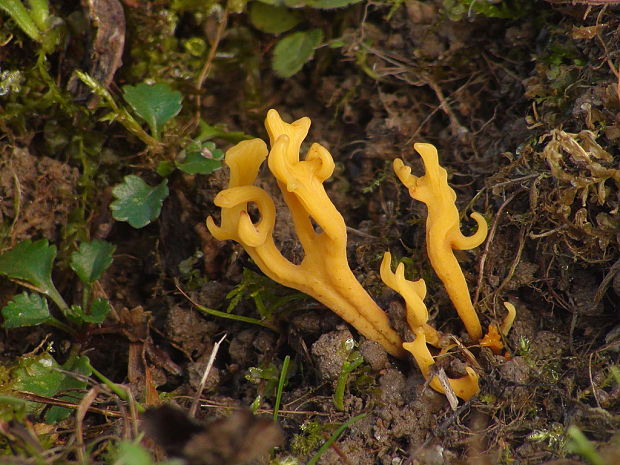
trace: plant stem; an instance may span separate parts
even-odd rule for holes
[[[280,374],[278,386],[276,394],[276,398],[274,408],[274,413],[273,415],[274,419],[274,423],[278,423],[277,422],[282,395],[283,389],[286,383],[286,377],[290,360],[290,356],[287,354],[283,362],[282,368]]]
[[[315,465],[323,454],[338,438],[343,431],[351,425],[363,418],[367,416],[367,414],[361,414],[352,418],[351,418],[340,426],[330,437],[310,460],[306,465]]]
[[[74,337],[77,336],[77,332],[71,327],[63,322],[54,317],[52,317],[44,323],[61,330],[69,334]]]
[[[125,388],[113,382],[108,378],[92,366],[89,359],[87,363],[95,376],[101,381],[113,392],[120,398],[128,402],[130,401],[130,397],[126,394]],[[138,402],[134,401],[138,412],[142,414],[145,410],[144,406]]]
[[[353,361],[346,360],[343,364],[342,369],[338,378],[334,396],[334,403],[337,410],[342,411],[344,410],[344,394],[349,376],[353,370],[360,366],[364,359],[358,352]]]

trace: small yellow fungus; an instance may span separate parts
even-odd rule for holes
[[[482,347],[487,347],[491,349],[494,354],[498,355],[504,347],[500,334],[499,330],[496,324],[490,324],[487,332],[481,340],[480,339],[479,345]]]
[[[432,367],[435,363],[434,359],[428,348],[423,329],[419,329],[415,332],[415,341],[403,343],[403,347],[413,355],[425,379],[430,379],[429,384],[433,389],[441,393],[446,393],[437,376],[432,376]],[[471,398],[479,393],[479,378],[477,374],[471,367],[467,366],[465,369],[467,374],[459,378],[448,378],[448,382],[452,390],[457,396],[466,401],[470,400]]]
[[[516,308],[512,303],[508,302],[504,302],[503,304],[507,310],[507,314],[503,320],[500,329],[502,336],[507,336],[511,328],[516,316]]]
[[[390,252],[385,252],[380,269],[380,276],[383,282],[389,287],[400,294],[405,301],[406,307],[406,315],[408,326],[414,331],[418,328],[422,328],[427,342],[435,347],[439,347],[440,336],[436,329],[427,324],[429,316],[427,308],[423,301],[426,295],[426,288],[425,281],[422,279],[415,281],[406,280],[404,276],[404,263],[399,263],[394,274],[391,270],[391,256]]]
[[[456,194],[448,184],[446,170],[439,165],[437,150],[432,144],[416,143],[414,147],[422,157],[425,168],[425,176],[417,177],[411,174],[411,168],[407,166],[399,159],[394,160],[394,171],[401,181],[409,190],[411,197],[426,204],[428,212],[426,224],[426,233],[427,253],[433,268],[443,283],[450,298],[471,339],[478,342],[482,336],[482,329],[477,315],[473,307],[465,278],[453,250],[464,250],[476,247],[485,240],[487,233],[487,223],[480,213],[472,213],[471,217],[476,221],[479,229],[471,236],[464,236],[460,230],[459,212],[456,207]]]
[[[496,355],[501,353],[501,351],[504,347],[501,336],[506,337],[511,328],[516,316],[516,308],[509,302],[503,302],[508,312],[504,318],[500,326],[496,324],[490,324],[487,333],[479,342],[480,346],[485,347],[489,347]]]
[[[211,217],[207,218],[207,226],[212,235],[219,240],[234,240],[240,243],[263,272],[275,281],[310,295],[339,315],[366,337],[380,343],[388,353],[400,358],[405,357],[401,338],[390,326],[387,315],[377,305],[357,280],[349,267],[346,254],[347,235],[344,220],[327,195],[322,183],[333,173],[334,163],[328,151],[319,144],[312,144],[304,161],[299,160],[299,152],[310,126],[310,118],[302,118],[291,124],[284,122],[275,110],[269,110],[265,124],[271,141],[271,150],[268,154],[265,143],[259,139],[241,142],[226,152],[225,163],[230,169],[229,186],[215,197],[214,202],[221,210],[221,226],[217,226]],[[304,250],[304,258],[299,265],[292,263],[281,254],[273,240],[276,211],[273,201],[267,192],[253,184],[261,165],[267,157],[270,170],[277,180],[284,199],[291,213],[295,230]],[[254,223],[248,213],[249,203],[256,204],[261,219]],[[315,229],[313,222],[320,227],[320,231]]]
[[[404,264],[400,263],[397,267],[396,272],[391,272],[391,253],[385,252],[380,271],[381,277],[385,284],[400,294],[405,301],[407,310],[407,322],[415,337],[414,341],[404,343],[403,348],[412,354],[421,372],[432,388],[441,393],[446,393],[438,377],[432,373],[432,368],[435,362],[427,344],[439,347],[440,343],[440,337],[439,332],[428,324],[428,312],[423,300],[426,294],[426,287],[423,279],[411,281],[404,278]],[[459,397],[467,401],[479,392],[478,376],[472,368],[466,367],[467,374],[460,378],[448,378],[450,389]]]

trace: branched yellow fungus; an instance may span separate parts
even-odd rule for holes
[[[421,372],[432,388],[441,393],[446,393],[440,381],[432,372],[432,367],[435,362],[427,344],[439,347],[440,343],[440,334],[428,324],[428,312],[423,300],[426,294],[426,287],[423,279],[411,281],[404,278],[404,264],[400,262],[394,274],[390,269],[391,253],[385,252],[380,271],[383,282],[402,296],[405,301],[407,310],[407,322],[415,337],[414,341],[404,343],[403,347],[412,354]],[[460,378],[448,378],[448,382],[454,394],[466,401],[470,399],[479,392],[478,376],[472,368],[466,367],[467,374]]]
[[[346,255],[346,227],[344,220],[327,195],[322,183],[333,173],[334,161],[325,147],[315,143],[310,148],[304,161],[299,160],[300,147],[310,128],[310,118],[302,118],[291,124],[284,122],[275,110],[269,110],[265,124],[272,144],[269,154],[263,141],[256,139],[239,143],[226,153],[225,163],[230,169],[229,187],[218,194],[213,201],[222,209],[221,226],[217,226],[211,217],[207,218],[207,226],[212,235],[219,240],[231,239],[240,243],[264,273],[275,281],[310,295],[342,317],[366,337],[380,343],[388,353],[401,358],[405,355],[400,336],[391,328],[386,314],[381,310],[356,279],[349,267]],[[272,198],[262,189],[253,185],[259,168],[267,156],[269,168],[278,181],[284,199],[292,215],[295,230],[304,250],[304,258],[299,265],[292,263],[282,255],[275,245],[272,234],[275,223],[276,210]],[[249,203],[255,203],[261,219],[254,223],[247,212]],[[320,231],[314,230],[313,221],[320,227]]]
[[[414,147],[422,157],[425,168],[425,176],[417,177],[411,174],[411,168],[407,166],[399,159],[394,160],[394,171],[414,199],[424,202],[427,206],[426,237],[427,253],[433,268],[444,285],[451,300],[472,341],[479,341],[482,336],[482,329],[477,315],[473,307],[465,278],[453,250],[464,250],[476,247],[485,240],[487,233],[487,223],[480,213],[472,213],[471,217],[476,221],[479,229],[471,236],[464,236],[460,230],[459,212],[456,207],[456,194],[448,184],[446,170],[439,165],[437,150],[432,144],[416,143]]]

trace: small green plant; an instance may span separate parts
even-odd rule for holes
[[[289,379],[294,376],[297,370],[297,366],[294,362],[290,362],[290,357],[286,356],[280,368],[273,362],[257,367],[250,367],[245,377],[248,381],[259,386],[259,393],[253,404],[257,409],[263,399],[275,399],[277,408],[274,408],[274,419],[277,419],[280,399],[284,388]]]
[[[282,2],[277,2],[273,0],[259,0],[251,2],[248,9],[250,21],[254,27],[263,32],[276,35],[287,32],[301,24],[303,17],[299,9],[305,7],[329,10],[348,6],[359,2],[362,0],[286,0]],[[279,40],[274,47],[272,59],[272,68],[276,74],[283,78],[288,78],[298,73],[307,62],[313,59],[315,50],[322,44],[325,33],[321,28],[312,28],[301,31],[290,32]]]
[[[282,396],[283,390],[287,383],[288,377],[288,369],[290,362],[290,356],[286,355],[281,368],[276,393],[276,397],[274,407],[274,415],[273,413],[274,422],[277,423]]]
[[[459,21],[474,14],[479,14],[486,17],[493,18],[515,19],[520,18],[528,13],[531,7],[531,3],[526,0],[505,1],[491,2],[480,0],[444,0],[443,4],[447,15],[452,21]]]
[[[123,96],[126,102],[129,104],[136,114],[144,120],[150,128],[151,136],[157,140],[161,140],[161,133],[164,126],[170,119],[179,114],[182,107],[182,97],[179,91],[174,91],[166,84],[161,83],[153,84],[141,83],[135,86],[127,85],[123,86]]]
[[[87,323],[102,323],[110,310],[109,301],[100,298],[92,299],[92,286],[102,275],[112,262],[114,246],[104,241],[96,240],[82,243],[78,249],[70,255],[70,266],[84,285],[81,304],[69,305],[59,293],[52,280],[52,270],[57,251],[55,245],[50,245],[46,239],[36,241],[26,240],[0,255],[0,275],[4,275],[36,293],[26,291],[16,296],[0,311],[4,318],[3,327],[12,328],[48,324],[63,330],[71,334],[75,334],[75,328]],[[46,297],[50,299],[59,309],[65,321],[55,318],[50,311]]]
[[[354,349],[354,340],[349,340],[344,343],[348,346],[344,348],[348,353],[347,357],[343,363],[340,374],[338,378],[334,395],[334,403],[337,410],[344,411],[344,397],[345,391],[349,377],[353,371],[359,367],[364,361],[364,359],[360,352]]]
[[[291,449],[295,454],[303,457],[308,456],[314,450],[318,449],[330,432],[333,431],[333,425],[309,420],[303,423],[300,428],[300,432],[295,434],[294,435],[291,441]]]
[[[110,112],[100,120],[119,122],[131,133],[147,145],[148,152],[160,155],[164,152],[178,154],[172,159],[165,159],[158,162],[156,170],[159,175],[165,178],[177,169],[191,175],[205,175],[221,168],[225,153],[210,139],[219,138],[236,142],[252,137],[240,132],[229,132],[220,126],[212,126],[201,120],[198,123],[198,135],[191,139],[183,135],[167,138],[164,132],[166,125],[182,111],[182,93],[171,89],[169,85],[162,83],[153,84],[141,83],[135,86],[127,85],[123,87],[123,97],[129,108],[118,103],[109,91],[87,74],[76,70],[77,75],[101,100],[100,105],[107,107]],[[115,185],[112,192],[116,200],[110,206],[114,218],[118,221],[128,222],[134,228],[142,228],[159,217],[162,204],[169,193],[166,179],[154,187],[148,185],[141,177],[132,174],[124,177],[123,182]],[[142,127],[138,120],[143,120],[149,128],[148,134]]]
[[[351,418],[337,428],[331,436],[325,442],[307,463],[307,465],[315,465],[319,461],[321,457],[325,452],[339,437],[345,430],[358,421],[367,416],[367,414],[361,414]]]
[[[226,298],[230,299],[226,312],[231,313],[243,300],[252,299],[256,309],[263,319],[269,321],[273,320],[274,316],[286,309],[287,305],[293,302],[308,298],[305,294],[298,292],[291,292],[264,276],[244,268],[241,282],[227,294]]]
[[[25,400],[19,410],[15,410],[20,404],[12,394],[17,391],[24,391],[34,394],[47,397],[56,396],[58,400],[76,403],[83,397],[84,389],[87,384],[85,378],[91,375],[89,360],[86,356],[71,356],[63,365],[59,365],[56,361],[47,351],[39,355],[19,357],[15,363],[4,372],[0,380],[0,394],[9,399],[13,399],[11,412],[3,409],[5,416],[13,414],[19,415],[19,411],[31,414],[38,414],[43,412],[45,405]],[[71,414],[72,410],[59,406],[53,406],[45,411],[44,419],[46,423],[53,424],[66,418]]]

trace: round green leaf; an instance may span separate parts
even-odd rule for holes
[[[133,175],[129,175],[124,177],[124,182],[115,186],[112,190],[112,194],[117,199],[110,204],[113,217],[118,221],[123,221],[128,222],[133,228],[141,228],[147,225],[160,215],[162,203],[169,194],[166,178],[158,186],[152,187],[145,183],[139,176]]]
[[[299,12],[290,10],[284,7],[271,5],[259,2],[253,2],[250,6],[250,20],[253,25],[261,31],[272,34],[280,34],[289,30],[296,26],[300,22],[301,18]]]
[[[274,70],[280,77],[287,78],[292,76],[301,70],[304,64],[313,57],[315,48],[322,42],[323,34],[321,29],[313,29],[313,30],[301,32],[296,32],[288,35],[279,41],[274,50],[272,66]]]

